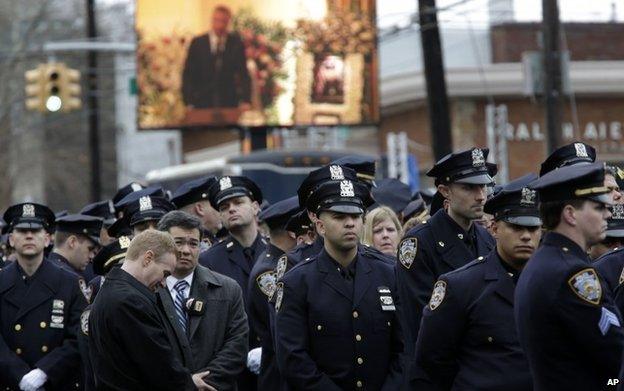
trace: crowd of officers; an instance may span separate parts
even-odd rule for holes
[[[488,149],[473,148],[446,155],[426,173],[435,181],[436,193],[426,204],[418,194],[397,213],[407,229],[391,251],[361,242],[367,215],[398,195],[391,185],[385,195],[375,186],[375,163],[350,156],[310,172],[294,196],[267,206],[257,183],[243,176],[206,177],[180,185],[172,194],[157,186],[144,187],[135,182],[120,189],[113,199],[87,205],[78,214],[56,213],[40,203],[26,202],[9,207],[3,214],[4,253],[0,273],[0,389],[13,390],[362,390],[587,390],[616,389],[622,379],[624,278],[624,198],[620,192],[624,171],[597,161],[594,147],[577,141],[559,148],[541,164],[539,175],[525,175],[501,186],[495,186],[496,165],[487,162]]]

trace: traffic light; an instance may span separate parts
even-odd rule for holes
[[[41,64],[36,68],[25,72],[25,79],[26,85],[25,87],[26,99],[25,103],[27,110],[46,112],[45,101],[45,92],[44,94],[45,75],[47,64]]]
[[[27,98],[26,103],[27,110],[37,110],[43,112],[69,112],[73,110],[81,108],[81,101],[80,72],[74,69],[69,68],[63,63],[49,63],[45,64],[41,64],[35,69],[25,72]]]

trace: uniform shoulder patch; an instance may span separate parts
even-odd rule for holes
[[[89,321],[90,309],[87,309],[82,313],[80,318],[81,330],[84,335],[89,335]]]
[[[624,268],[623,268],[620,275],[618,284],[621,285],[624,281]]]
[[[284,291],[284,286],[283,282],[278,282],[276,285],[276,289],[275,293],[276,297],[275,302],[275,312],[279,312],[282,303]]]
[[[440,280],[435,283],[428,307],[432,310],[438,308],[443,301],[446,293],[446,289],[447,285],[445,281]]]
[[[270,270],[257,276],[256,282],[261,292],[269,298],[274,294],[276,285],[276,275],[274,271]]]
[[[404,238],[399,245],[398,257],[400,262],[406,269],[410,269],[410,268],[414,261],[416,256],[417,250],[417,238]]]
[[[275,271],[276,277],[277,280],[281,279],[284,275],[286,271],[287,267],[287,255],[285,254],[279,258],[277,262]]]
[[[602,288],[597,274],[594,269],[588,268],[580,271],[573,275],[567,282],[575,294],[583,300],[595,305],[599,305],[602,295]]]
[[[87,285],[86,281],[82,278],[79,279],[79,284],[81,291],[83,294],[86,300],[90,303],[92,294],[92,289],[91,287]]]

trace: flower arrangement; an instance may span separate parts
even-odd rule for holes
[[[190,34],[174,32],[169,35],[157,37],[149,40],[143,39],[139,32],[137,52],[137,84],[139,91],[139,114],[140,128],[156,128],[178,123],[184,118],[185,109],[180,90],[181,84],[181,75],[190,39]]]
[[[254,61],[253,76],[257,82],[258,92],[262,109],[270,109],[276,98],[284,91],[279,82],[287,79],[288,75],[282,68],[281,54],[285,45],[289,38],[289,32],[281,23],[263,21],[256,17],[250,9],[242,9],[233,16],[232,29],[240,33],[245,49],[246,59]]]
[[[363,55],[367,55],[373,53],[375,48],[375,39],[374,26],[370,16],[360,14],[352,12],[336,12],[326,18],[320,22],[305,20],[299,20],[297,24],[296,33],[297,38],[303,43],[303,49],[316,55],[329,54],[342,55],[350,53],[358,53]]]

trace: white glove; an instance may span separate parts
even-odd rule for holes
[[[19,384],[19,388],[23,391],[36,391],[42,387],[47,380],[47,376],[41,369],[35,368],[25,375],[24,375]]]
[[[262,351],[262,348],[257,348],[253,349],[248,353],[247,362],[247,366],[249,370],[253,373],[257,375],[260,371]]]

